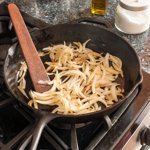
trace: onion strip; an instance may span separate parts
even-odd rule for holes
[[[102,106],[109,107],[119,100],[123,95],[124,90],[121,88],[120,84],[115,81],[119,76],[123,77],[122,64],[121,59],[108,53],[105,56],[103,53],[99,53],[95,52],[86,46],[89,41],[88,39],[86,42],[82,44],[79,42],[74,42],[68,45],[64,42],[64,44],[53,45],[45,48],[43,50],[39,55],[42,57],[48,56],[50,61],[43,63],[46,65],[46,69],[49,76],[54,78],[50,81],[39,81],[39,84],[51,84],[53,85],[50,90],[43,93],[39,93],[32,90],[31,89],[29,93],[25,93],[26,85],[27,84],[25,80],[26,76],[27,68],[25,62],[22,63],[17,75],[18,88],[25,96],[30,95],[28,105],[37,109],[38,109],[40,105],[57,106],[52,110],[52,113],[67,114],[81,114],[88,113],[101,110]]]

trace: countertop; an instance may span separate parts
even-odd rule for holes
[[[31,15],[32,16],[37,18],[51,25],[54,25],[60,23],[64,23],[77,19],[84,17],[90,17],[103,18],[110,22],[112,24],[113,30],[116,34],[118,34],[128,41],[134,48],[136,51],[140,59],[141,63],[142,69],[147,72],[150,73],[150,29],[141,34],[131,35],[121,33],[115,29],[114,23],[114,19],[115,11],[118,1],[119,0],[106,0],[108,1],[107,6],[107,12],[105,16],[92,15],[90,11],[91,4],[91,0],[41,0],[6,0],[6,2],[12,2],[16,3],[21,10]]]

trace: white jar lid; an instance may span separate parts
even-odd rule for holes
[[[120,0],[119,2],[120,6],[124,8],[125,9],[133,11],[140,11],[148,9],[150,6],[150,0]]]

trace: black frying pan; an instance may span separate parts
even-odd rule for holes
[[[139,59],[134,49],[127,42],[117,35],[105,28],[89,24],[64,24],[62,25],[58,25],[50,27],[40,30],[36,31],[32,36],[37,49],[40,50],[45,47],[46,47],[52,43],[53,44],[63,43],[64,41],[69,42],[78,41],[82,43],[86,41],[87,39],[91,39],[87,46],[88,47],[98,52],[102,52],[107,53],[107,52],[118,57],[122,60],[123,65],[124,81],[125,97],[119,101],[119,102],[108,108],[103,108],[105,109],[95,112],[86,114],[78,115],[63,115],[53,114],[47,111],[43,110],[38,110],[31,108],[27,105],[27,101],[17,88],[16,77],[17,72],[20,66],[20,61],[23,60],[20,48],[16,45],[14,45],[9,49],[8,54],[5,61],[4,68],[4,73],[5,81],[10,91],[15,98],[24,105],[30,109],[35,113],[39,115],[38,122],[34,130],[29,134],[33,135],[33,141],[31,147],[32,149],[36,148],[38,141],[40,138],[42,131],[46,124],[52,120],[57,118],[57,120],[69,123],[77,123],[90,121],[104,116],[109,114],[115,110],[124,102],[129,98],[142,81],[142,76]]]

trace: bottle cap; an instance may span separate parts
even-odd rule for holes
[[[145,10],[149,8],[150,8],[150,0],[120,0],[119,3],[120,6],[125,9],[132,11],[140,11]]]

